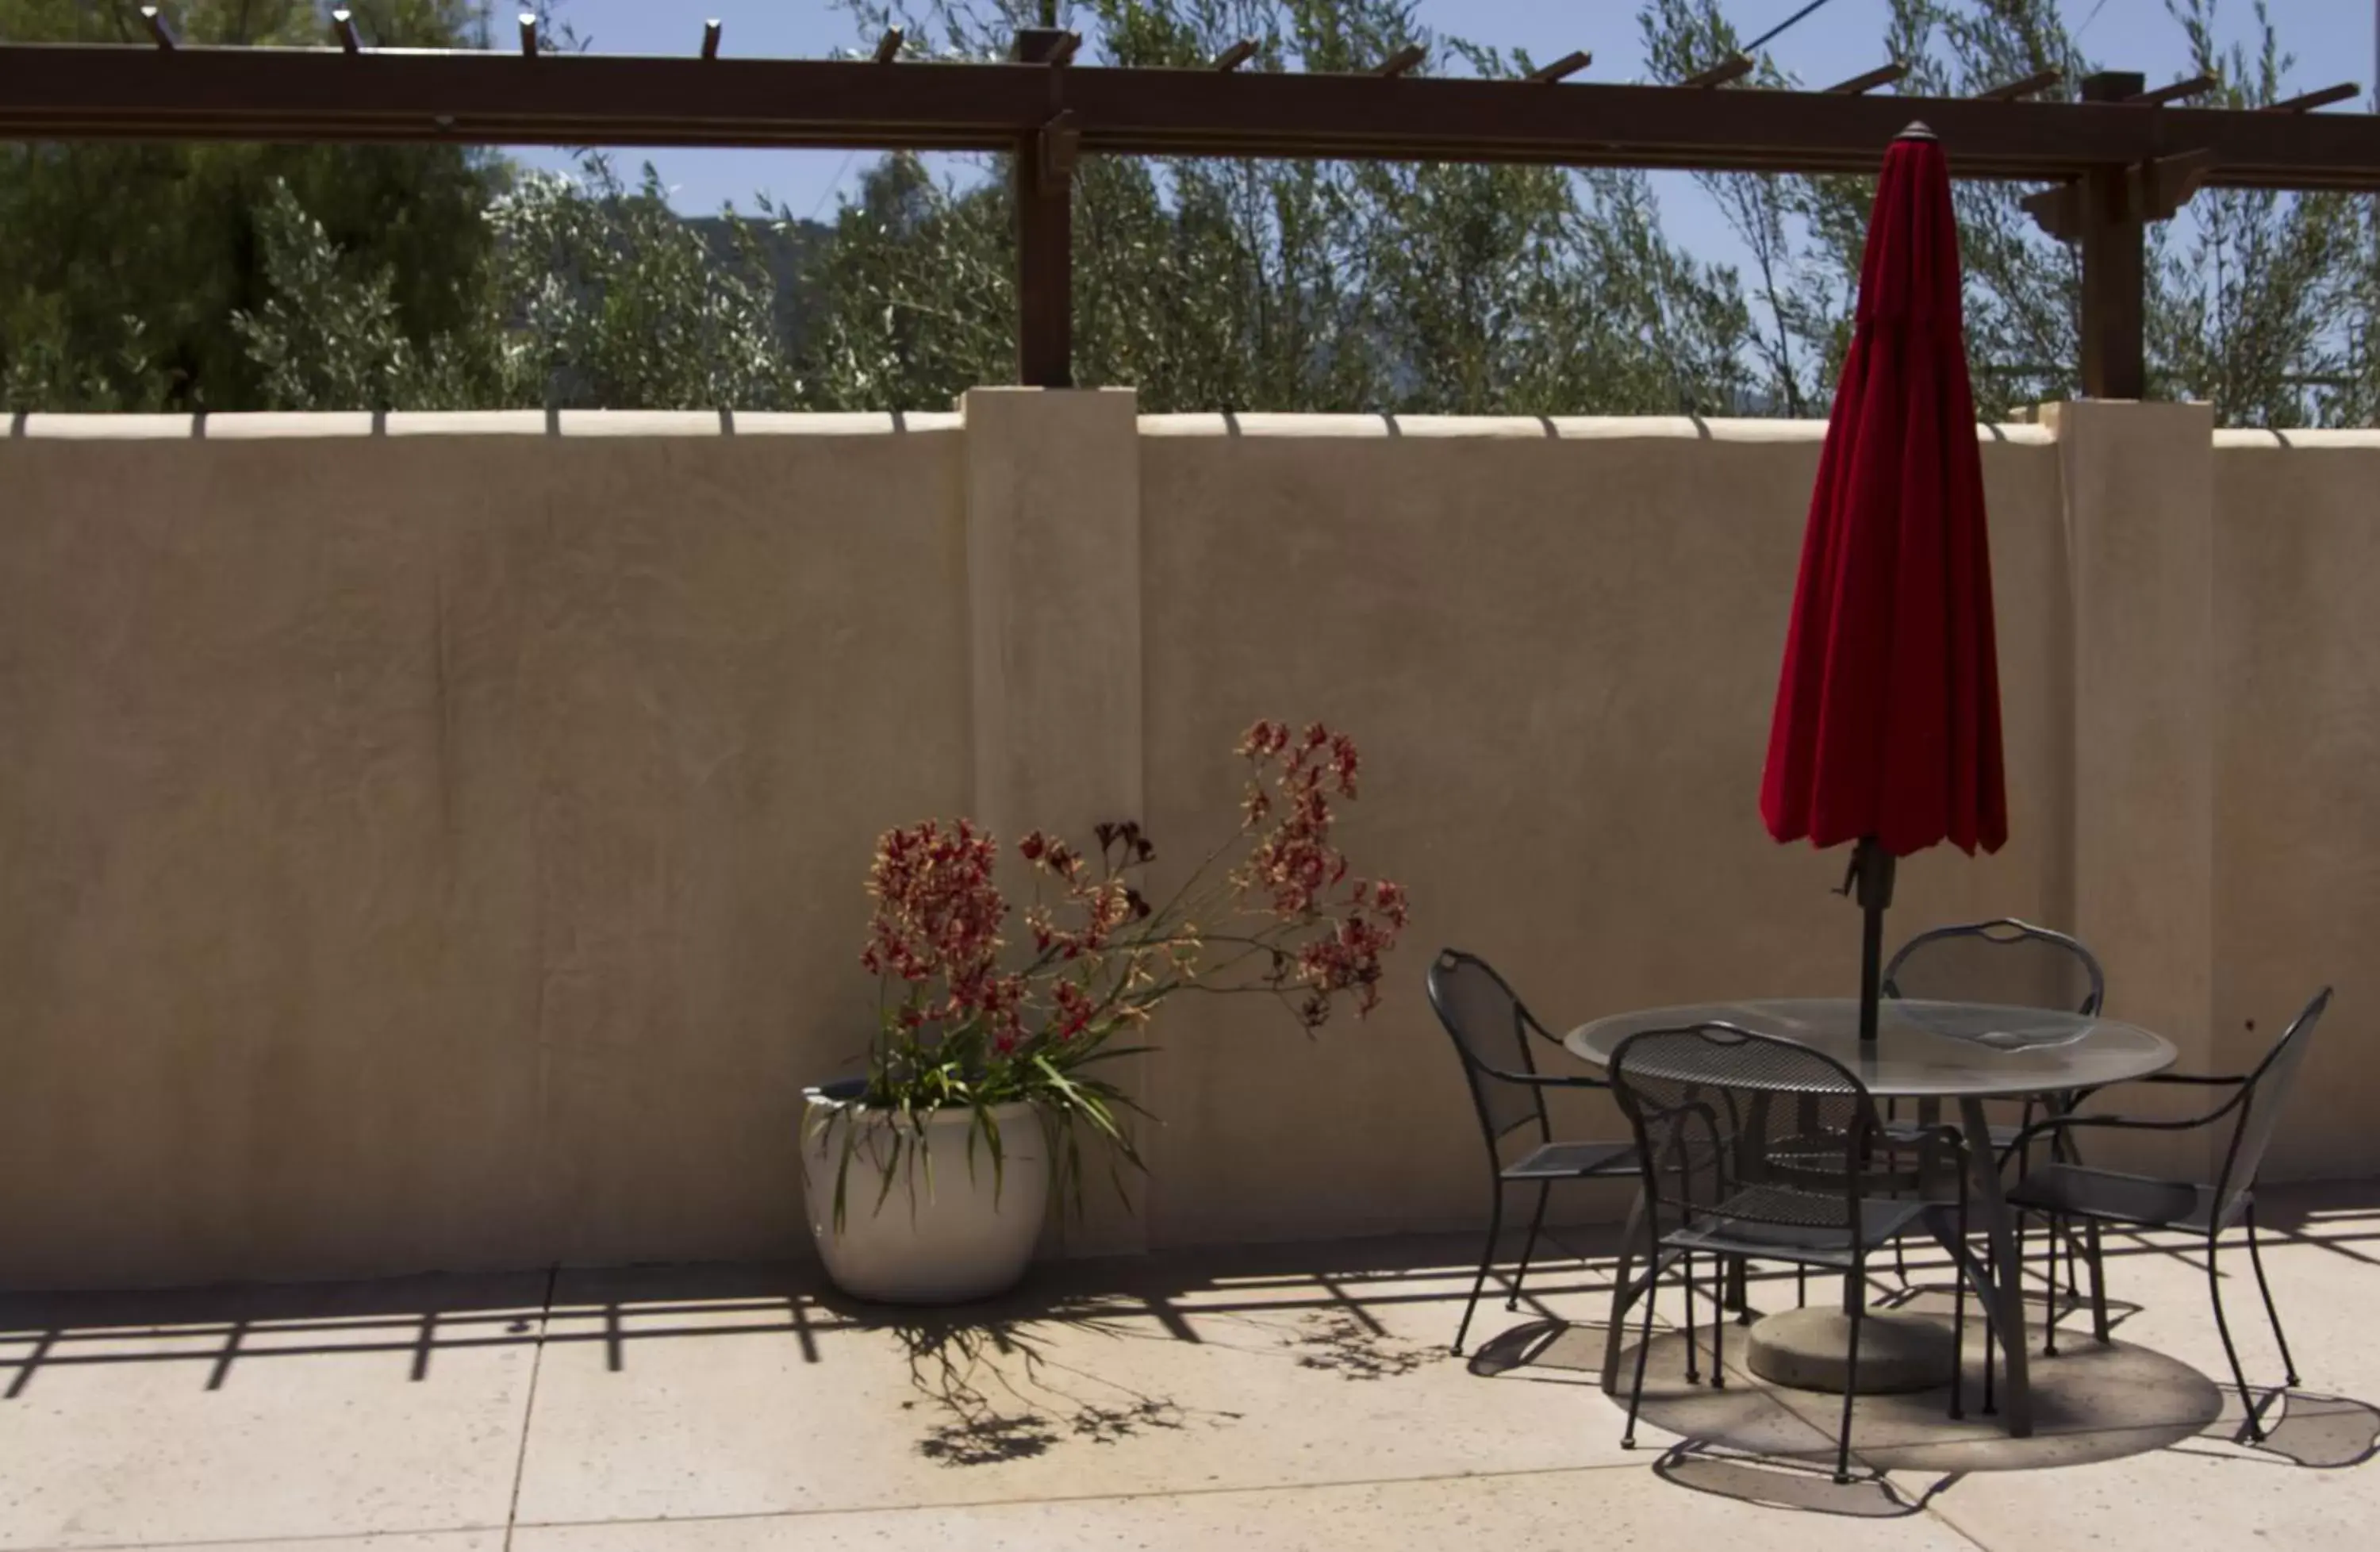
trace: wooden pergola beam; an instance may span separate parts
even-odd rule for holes
[[[2269,103],[2259,111],[2270,113],[2302,113],[2359,97],[2362,90],[2359,83],[2344,82],[2337,85]]]
[[[1898,63],[1890,63],[1860,74],[1824,90],[1830,94],[1861,94],[1903,79],[1908,73],[1908,66]]]
[[[2380,188],[2380,120],[2367,115],[2301,115],[2095,103],[2040,103],[1576,83],[1556,92],[1524,80],[1003,64],[917,64],[888,71],[865,61],[433,53],[0,44],[0,139],[180,139],[638,146],[687,145],[1007,151],[1062,110],[1073,113],[1086,153],[1500,162],[1785,172],[1866,171],[1910,116],[1934,126],[1960,176],[2057,181],[2194,149],[2212,152],[2209,184],[2350,190]]]
[[[1559,83],[1593,65],[1593,55],[1591,51],[1572,51],[1560,58],[1530,72],[1525,79],[1534,83],[1542,84]]]

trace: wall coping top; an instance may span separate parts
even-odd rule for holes
[[[524,409],[501,411],[253,412],[210,414],[86,414],[19,411],[8,417],[0,440],[262,440],[348,437],[550,436],[566,439],[755,435],[851,436],[943,432],[964,429],[956,412],[606,411]],[[1751,443],[1818,442],[1825,434],[1826,421],[1655,416],[1634,417],[1502,417],[1207,412],[1139,416],[1141,435],[1171,438],[1238,436],[1265,439],[1685,440]],[[2228,429],[2215,430],[2214,446],[2222,449],[2380,450],[2380,429]],[[2049,425],[2014,423],[1978,425],[1978,437],[1988,442],[2025,445],[2054,445],[2056,434]]]
[[[842,436],[951,431],[960,429],[960,417],[954,412],[919,413],[881,412],[813,413],[704,410],[673,411],[528,410],[440,412],[253,412],[210,414],[71,414],[20,411],[9,417],[1,440],[256,440],[388,436],[550,436],[565,439],[636,437],[719,437],[735,435],[811,435]]]
[[[2216,430],[2213,435],[2216,449],[2246,448],[2271,450],[2359,449],[2380,452],[2380,429],[2288,429],[2284,430],[2229,428]]]
[[[1238,436],[1280,439],[1451,439],[1596,441],[1600,440],[1698,440],[1729,443],[1815,443],[1823,441],[1827,421],[1759,418],[1711,418],[1685,416],[1608,417],[1520,417],[1357,415],[1244,414],[1225,413],[1146,415],[1139,418],[1142,434],[1156,437]],[[2027,424],[1977,427],[1980,440],[2047,446],[2055,440],[2047,427]]]

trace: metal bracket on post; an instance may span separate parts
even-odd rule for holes
[[[1037,156],[1042,192],[1046,198],[1050,190],[1068,187],[1079,156],[1080,134],[1072,111],[1062,111],[1040,128],[1036,137]]]

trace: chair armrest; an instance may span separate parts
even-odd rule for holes
[[[2214,1076],[2168,1073],[2149,1074],[2142,1081],[2151,1084],[2182,1085],[2212,1086],[2228,1086],[2240,1085],[2248,1081],[2246,1075]]]
[[[1585,1075],[1536,1074],[1521,1079],[1542,1087],[1608,1090],[1611,1085],[1603,1078]]]
[[[1544,1074],[1526,1075],[1514,1073],[1500,1075],[1546,1087],[1564,1087],[1609,1089],[1609,1080],[1600,1076]],[[1576,1061],[1561,1039],[1551,1033],[1524,1007],[1519,1012],[1524,1027],[1531,1033],[1562,1053],[1566,1060]]]
[[[2069,1114],[2052,1117],[2022,1128],[2010,1143],[2008,1152],[2020,1155],[2034,1138],[2063,1129],[2090,1127],[2107,1130],[2176,1132],[2193,1130],[2212,1123],[2240,1106],[2250,1091],[2243,1085],[2224,1103],[2204,1115],[2175,1121],[2150,1121],[2111,1116]]]
[[[1541,1088],[1570,1088],[1607,1090],[1611,1086],[1606,1079],[1583,1074],[1572,1075],[1512,1072],[1482,1065],[1481,1070],[1499,1081]]]

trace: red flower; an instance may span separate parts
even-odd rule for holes
[[[1068,1042],[1088,1029],[1098,1005],[1086,990],[1074,982],[1064,981],[1058,984],[1053,994],[1058,1012],[1050,1031],[1059,1043]]]
[[[998,931],[1009,907],[990,877],[998,850],[993,838],[963,818],[949,831],[932,819],[880,837],[868,888],[876,903],[861,961],[868,969],[919,986],[940,978],[948,987],[946,997],[921,1009],[905,1005],[901,1022],[913,1028],[928,1019],[948,1023],[981,1016],[995,1027],[1014,1026],[1023,998],[1022,981],[995,973],[1002,941]]]
[[[1158,910],[1135,889],[1133,872],[1155,854],[1136,820],[1097,825],[1098,867],[1059,838],[1036,830],[1016,843],[1017,855],[1049,884],[1024,914],[1037,956],[1020,968],[1004,967],[1002,930],[1011,907],[993,880],[997,843],[970,821],[924,822],[880,837],[867,888],[875,905],[861,961],[897,987],[871,1080],[896,1090],[941,1067],[980,1072],[985,1062],[1023,1062],[1071,1046],[1070,1062],[1117,1031],[1143,1021],[1171,991],[1229,975],[1238,989],[1272,989],[1309,1030],[1328,1023],[1343,994],[1352,994],[1359,1017],[1379,1003],[1384,958],[1407,925],[1410,905],[1401,885],[1354,877],[1335,842],[1336,805],[1355,798],[1361,760],[1354,741],[1318,721],[1295,732],[1283,722],[1257,721],[1237,746],[1250,767],[1243,806],[1244,851],[1220,899],[1203,866]],[[1210,941],[1229,945],[1211,958],[1201,950]]]

